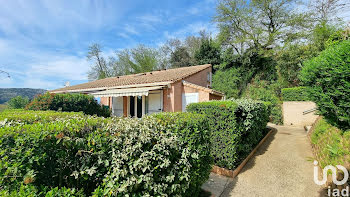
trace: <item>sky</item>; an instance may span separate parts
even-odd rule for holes
[[[101,0],[42,0],[0,0],[0,70],[8,72],[10,76],[0,73],[0,88],[40,88],[50,90],[62,87],[68,80],[71,85],[87,82],[87,73],[92,65],[86,58],[88,46],[94,43],[98,43],[103,46],[103,51],[106,56],[113,54],[117,50],[134,47],[140,44],[144,44],[151,47],[157,47],[170,38],[184,38],[188,35],[196,35],[199,31],[204,29],[208,32],[215,33],[217,29],[211,18],[215,15],[216,0],[131,0],[127,1],[111,0],[107,1]]]

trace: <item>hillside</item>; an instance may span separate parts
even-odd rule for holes
[[[22,88],[0,88],[0,104],[2,104],[6,102],[12,98],[16,96],[20,96],[27,97],[30,99],[34,98],[34,96],[46,92],[46,90],[42,89],[23,88]]]

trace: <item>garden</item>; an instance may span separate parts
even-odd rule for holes
[[[236,168],[267,133],[266,126],[269,119],[270,109],[270,103],[250,100],[239,100],[213,101],[188,105],[188,112],[181,113],[163,113],[147,116],[141,119],[129,118],[104,117],[107,113],[93,114],[86,112],[69,112],[68,102],[78,101],[87,105],[94,105],[93,101],[90,96],[70,94],[64,95],[46,94],[38,97],[28,104],[26,109],[6,110],[0,114],[0,196],[149,196],[200,196],[202,184],[207,181],[213,165],[231,169]],[[52,111],[53,106],[59,111]]]

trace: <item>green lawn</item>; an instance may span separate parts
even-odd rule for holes
[[[7,105],[5,104],[0,104],[0,112],[1,112],[7,108]]]

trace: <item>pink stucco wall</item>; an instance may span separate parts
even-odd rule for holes
[[[195,88],[189,87],[183,85],[182,81],[180,80],[170,85],[170,87],[163,90],[163,111],[168,112],[177,112],[182,111],[182,93],[199,93],[199,102],[207,101],[212,100],[220,100],[221,96],[214,95],[204,91]],[[188,82],[205,87],[211,84],[207,79],[208,73],[212,72],[212,68],[210,67],[190,76],[184,79],[182,79]],[[110,98],[101,98],[101,104],[107,105],[111,106],[111,102]],[[127,100],[123,98],[125,108]]]

